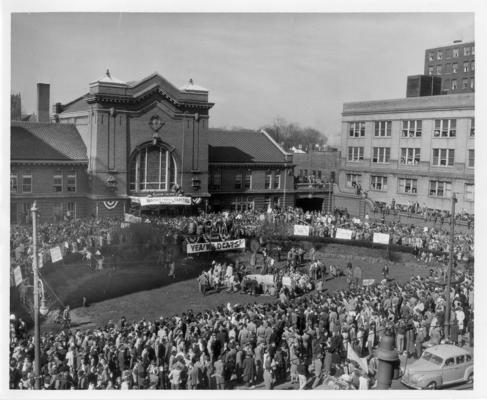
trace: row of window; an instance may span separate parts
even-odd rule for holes
[[[322,171],[320,170],[309,170],[309,176],[308,173],[308,169],[299,169],[299,177],[306,178],[304,177],[312,176],[316,177],[319,179],[323,178],[322,177]]]
[[[244,172],[237,172],[234,176],[234,188],[239,190],[244,189],[252,189],[252,175],[250,171]],[[265,189],[281,189],[281,174],[276,171],[267,171],[265,177]],[[209,185],[211,190],[221,190],[222,184],[222,176],[221,171],[216,171],[209,174]]]
[[[11,205],[10,212],[11,224],[29,224],[32,222],[31,217],[31,212],[32,202],[24,202],[20,203],[12,202]],[[75,201],[69,201],[67,202],[63,202],[55,203],[52,207],[52,215],[53,221],[59,222],[63,220],[69,219],[69,220],[77,218],[77,206]]]
[[[455,90],[459,89],[457,79],[445,79],[443,81],[443,89],[455,91]],[[469,78],[463,78],[462,80],[462,84],[461,89],[475,89],[475,80],[474,76]]]
[[[434,124],[433,137],[455,137],[457,121],[456,119],[435,119]],[[402,126],[401,133],[402,137],[422,137],[422,120],[402,120]],[[382,121],[374,121],[375,126],[374,135],[376,137],[391,137],[391,131],[392,121],[388,120]],[[365,137],[365,122],[363,121],[349,123],[349,137]],[[475,118],[471,118],[470,131],[470,136],[475,136]]]
[[[446,51],[440,50],[436,51],[436,57],[435,56],[435,52],[431,51],[429,54],[428,58],[430,62],[435,61],[435,57],[437,60],[443,60],[443,58],[447,59],[454,58],[458,58],[460,54],[460,48],[452,48],[448,49],[444,50]],[[463,48],[463,56],[466,56],[475,55],[475,46],[467,46]]]
[[[76,172],[71,172],[71,173],[64,175],[61,173],[56,173],[53,175],[52,186],[52,192],[68,192],[72,193],[76,192]],[[32,172],[28,171],[24,171],[20,176],[20,188],[22,193],[32,193],[33,179]],[[10,178],[10,189],[11,193],[15,193],[19,192],[19,176],[16,172],[12,172]]]
[[[455,158],[455,149],[434,148],[432,152],[432,157],[431,164],[434,166],[454,166]],[[417,165],[421,160],[421,148],[401,148],[400,164],[405,165]],[[390,163],[390,147],[373,147],[372,163]],[[348,147],[348,161],[356,162],[364,160],[364,147]],[[468,157],[467,166],[473,168],[475,164],[475,149],[468,149]]]
[[[254,210],[255,206],[255,200],[253,196],[236,196],[232,202],[233,208],[237,211],[250,211]],[[277,196],[270,196],[266,195],[264,200],[266,207],[270,207],[273,208],[281,206],[281,197]]]
[[[450,74],[455,74],[461,72],[458,67],[458,63],[448,63],[444,65],[428,65],[428,74],[430,75],[437,74],[435,75]],[[465,73],[471,72],[475,72],[475,61],[464,61],[462,71]]]
[[[429,190],[428,195],[432,197],[439,197],[450,198],[452,195],[452,185],[451,181],[429,180]],[[418,194],[418,180],[413,178],[399,178],[397,181],[397,192],[403,194],[410,194],[414,195]],[[372,175],[374,176],[370,176],[370,189],[377,191],[388,191],[388,180],[387,176]],[[350,188],[354,188],[358,186],[362,186],[361,178],[361,174],[346,174],[346,187]],[[474,201],[474,184],[465,184],[465,200],[470,201]]]

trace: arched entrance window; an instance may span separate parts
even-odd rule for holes
[[[176,181],[177,172],[177,168],[175,160],[170,151],[160,145],[154,145],[150,144],[139,149],[132,156],[130,160],[129,171],[129,189],[136,192],[169,191]]]

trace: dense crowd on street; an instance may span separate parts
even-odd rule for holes
[[[425,222],[433,222],[442,225],[445,223],[449,223],[451,219],[451,213],[447,210],[439,210],[428,208],[425,203],[421,206],[418,202],[409,202],[406,204],[400,204],[396,203],[395,199],[392,199],[390,203],[382,202],[375,202],[375,207],[373,211],[374,214],[397,215],[401,213],[405,214],[410,217],[416,217],[421,219]],[[455,220],[458,224],[460,222],[466,224],[467,228],[469,229],[473,228],[474,220],[474,215],[468,213],[464,210],[460,210],[455,213]]]
[[[278,289],[276,302],[267,304],[227,305],[197,313],[190,310],[178,316],[162,316],[157,320],[128,321],[124,318],[90,330],[68,329],[43,335],[41,339],[41,389],[223,389],[258,386],[268,389],[285,382],[296,382],[300,389],[315,387],[330,377],[346,382],[351,388],[370,389],[376,382],[377,362],[374,352],[384,334],[394,335],[397,351],[407,356],[419,358],[427,344],[437,344],[444,340],[445,310],[445,290],[440,281],[433,275],[427,278],[413,277],[402,285],[389,278],[371,286],[351,285],[349,290],[330,293],[319,289],[304,296],[297,296],[284,287]],[[30,389],[34,387],[33,364],[33,338],[26,331],[25,323],[12,314],[10,342],[10,389]],[[453,305],[450,317],[451,340],[461,346],[467,336],[469,345],[473,347],[473,277],[467,273],[457,280],[450,293]],[[349,357],[350,349],[367,364],[366,368]],[[211,270],[229,273],[229,269],[213,262]],[[287,268],[294,268],[292,260]],[[237,265],[233,271],[242,271]]]

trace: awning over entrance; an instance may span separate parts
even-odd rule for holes
[[[168,205],[186,205],[190,206],[192,203],[191,197],[183,196],[170,196],[148,197],[139,197],[131,196],[130,199],[134,202],[140,204],[141,207],[147,206]]]

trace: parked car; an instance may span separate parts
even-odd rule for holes
[[[433,389],[465,382],[473,382],[473,354],[464,348],[449,344],[439,344],[426,349],[418,360],[406,365],[401,381],[406,386],[417,389]]]

